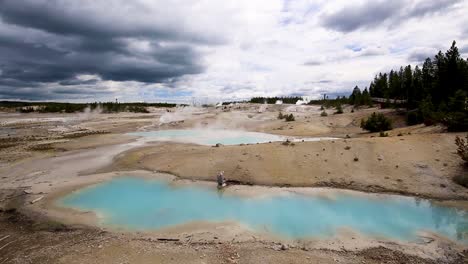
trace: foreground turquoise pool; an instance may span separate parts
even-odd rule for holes
[[[285,141],[288,137],[277,135],[264,133],[243,131],[239,130],[203,129],[185,129],[183,130],[164,130],[128,133],[128,135],[143,137],[155,141],[168,141],[199,144],[202,145],[214,145],[218,143],[225,145],[253,144],[280,141]],[[331,139],[333,138],[311,138],[297,139],[295,140],[314,141]],[[291,141],[295,138],[289,137]]]
[[[251,198],[229,195],[222,195],[216,190],[199,186],[172,186],[164,181],[130,177],[120,177],[94,186],[88,187],[68,195],[58,201],[59,205],[80,210],[93,211],[103,217],[99,219],[101,225],[141,231],[158,229],[196,221],[218,222],[223,221],[237,221],[254,231],[267,232],[289,238],[324,238],[332,236],[341,228],[349,228],[371,237],[384,237],[403,240],[415,240],[419,231],[431,231],[455,240],[466,242],[468,233],[468,215],[466,211],[436,205],[427,200],[396,196],[355,195],[336,192],[334,199],[328,199],[321,196],[315,196],[295,194],[280,195],[257,198]]]

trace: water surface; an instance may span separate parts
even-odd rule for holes
[[[288,139],[297,141],[301,140],[308,141],[314,141],[330,139],[333,138],[296,138],[264,133],[235,130],[228,130],[196,129],[188,129],[184,130],[164,130],[127,133],[130,135],[144,137],[156,141],[167,141],[189,143],[193,143],[203,145],[214,145],[218,143],[225,145],[254,144],[280,141],[284,141]]]
[[[322,196],[309,196],[291,193],[258,198],[251,198],[221,194],[217,190],[199,186],[171,186],[166,181],[153,180],[131,177],[121,177],[72,193],[59,201],[60,205],[81,210],[90,210],[97,213],[101,225],[144,231],[157,229],[197,221],[221,222],[226,221],[236,221],[255,231],[266,232],[290,238],[331,237],[342,228],[350,228],[371,237],[385,237],[404,240],[415,240],[419,231],[431,231],[453,239],[466,242],[468,227],[468,215],[466,211],[436,205],[427,200],[396,196],[356,195],[329,190],[336,193],[333,200]]]

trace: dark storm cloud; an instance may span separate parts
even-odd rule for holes
[[[343,32],[351,32],[363,28],[373,28],[383,24],[388,21],[392,21],[392,24],[398,24],[407,19],[429,15],[445,11],[452,8],[457,3],[461,0],[435,0],[419,1],[413,6],[409,5],[408,2],[401,0],[395,0],[393,1],[368,1],[358,5],[349,5],[346,7],[341,9],[334,13],[327,14],[322,17],[322,25],[333,30]]]
[[[410,53],[408,57],[408,60],[412,62],[417,62],[417,63],[425,61],[427,58],[431,58],[435,52],[433,51],[414,51]]]
[[[380,24],[400,11],[404,3],[400,0],[393,1],[369,1],[356,6],[349,6],[338,11],[338,12],[326,15],[323,19],[323,25],[328,28],[338,31],[345,32],[350,32],[364,27],[366,28],[375,26]]]
[[[52,0],[48,1],[38,0],[0,0],[0,98],[44,98],[63,94],[77,95],[77,91],[93,93],[92,89],[81,90],[73,86],[96,85],[98,80],[79,81],[76,76],[83,74],[98,75],[102,80],[125,81],[135,81],[145,83],[170,83],[184,75],[202,73],[204,69],[200,62],[200,55],[194,47],[199,44],[219,44],[219,39],[193,34],[165,25],[159,25],[147,19],[143,15],[139,18],[138,13],[144,12],[137,3],[125,1],[114,1],[113,4],[120,4],[130,11],[136,11],[132,18],[130,15],[120,16],[114,15],[93,2],[87,2],[83,5],[66,1]],[[62,90],[52,89],[52,85],[67,86]],[[39,34],[28,34],[32,31]],[[101,93],[97,88],[95,93]]]

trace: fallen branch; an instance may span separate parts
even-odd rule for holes
[[[2,238],[0,238],[0,242],[4,240],[9,237],[11,236],[9,235],[7,235]]]
[[[11,241],[7,243],[3,246],[1,248],[0,246],[0,250],[1,250],[11,244],[15,242],[16,241]]]
[[[30,202],[32,204],[33,204],[43,199],[44,197],[45,196],[40,196],[40,197],[35,199]]]

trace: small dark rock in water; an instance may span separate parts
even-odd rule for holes
[[[356,157],[354,159],[355,162],[359,161],[359,159],[360,158]]]
[[[343,149],[348,150],[352,149],[351,148],[350,146],[347,146]]]
[[[447,163],[443,163],[443,167],[444,165],[445,167],[449,165]]]
[[[445,188],[446,188],[446,185],[444,184],[440,184],[440,187]]]
[[[347,133],[346,138],[350,138],[350,137]]]

